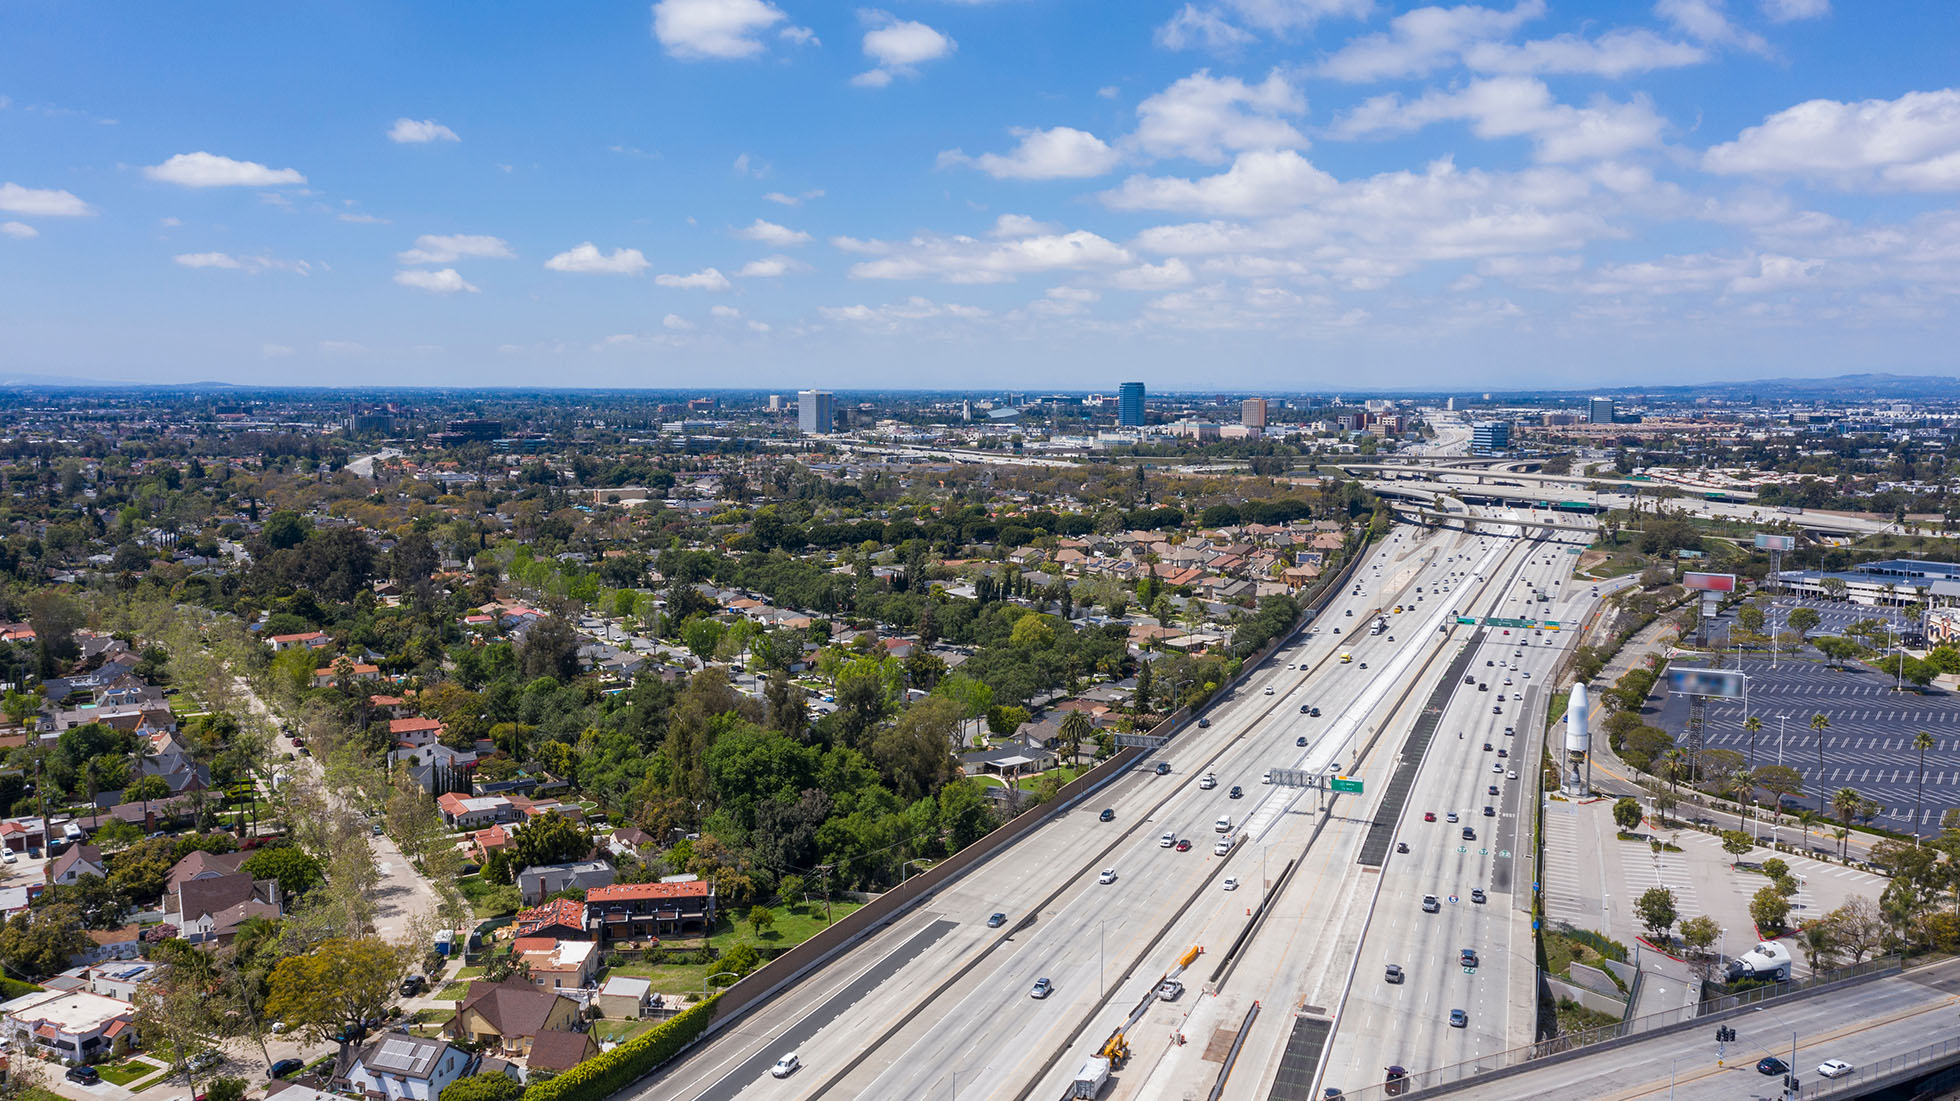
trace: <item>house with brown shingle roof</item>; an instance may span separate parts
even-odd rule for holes
[[[537,1039],[546,1032],[575,1032],[580,1018],[580,1004],[570,997],[538,988],[522,978],[514,976],[497,983],[473,980],[454,1014],[442,1027],[449,1039],[476,1044],[479,1050],[515,1060],[527,1060]]]

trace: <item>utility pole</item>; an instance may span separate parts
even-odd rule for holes
[[[829,886],[829,878],[833,865],[829,864],[818,865],[816,869],[824,874],[824,898],[826,910],[825,922],[827,926],[831,921],[831,904]]]

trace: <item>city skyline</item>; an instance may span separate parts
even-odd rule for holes
[[[166,12],[114,4],[92,19],[49,7],[0,14],[0,139],[11,154],[0,168],[0,371],[89,382],[673,388],[698,380],[786,392],[964,384],[988,388],[1111,388],[1124,379],[1174,393],[1206,380],[1270,394],[1349,388],[1358,369],[1382,392],[1667,385],[1707,380],[1950,371],[1960,113],[1945,54],[1960,15],[1931,7],[1897,20],[1822,0],[1692,0],[1584,5],[1543,0],[1443,8],[1349,0],[1202,0],[1134,5],[1120,22],[1046,0],[909,0],[886,11],[760,0],[666,0],[592,10],[457,15],[373,3],[298,15],[231,6],[190,27]]]

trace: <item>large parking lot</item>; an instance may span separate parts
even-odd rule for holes
[[[1894,677],[1855,667],[1841,672],[1815,660],[1744,659],[1740,666],[1748,678],[1748,713],[1760,717],[1763,729],[1755,735],[1755,765],[1784,764],[1798,769],[1806,782],[1802,801],[1813,807],[1839,789],[1850,786],[1885,808],[1874,824],[1911,831],[1919,754],[1911,744],[1919,731],[1932,735],[1936,746],[1927,752],[1923,808],[1916,828],[1923,833],[1937,833],[1942,812],[1960,805],[1960,696],[1938,691],[1923,693],[1894,691]],[[1742,700],[1709,700],[1706,713],[1705,746],[1750,754],[1750,735],[1742,726],[1745,715]],[[1679,738],[1687,723],[1688,699],[1669,694],[1655,723]],[[1812,718],[1822,713],[1830,724],[1822,733],[1822,762]],[[1732,657],[1721,663],[1723,668],[1736,667]]]
[[[1774,600],[1765,611],[1765,630],[1771,634],[1787,630],[1787,615],[1796,608],[1809,607],[1820,615],[1820,625],[1806,632],[1806,637],[1842,636],[1851,625],[1863,620],[1876,620],[1882,624],[1890,624],[1903,631],[1910,625],[1917,626],[1917,617],[1910,617],[1897,608],[1785,596]],[[1734,607],[1709,622],[1710,642],[1718,644],[1727,638],[1730,625],[1734,622]]]

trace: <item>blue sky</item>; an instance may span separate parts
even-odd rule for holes
[[[18,0],[0,8],[0,372],[86,379],[344,384],[1108,388],[1125,378],[1186,389],[1575,386],[1877,371],[1951,374],[1960,268],[1960,91],[1953,87],[1960,4],[1832,0],[1537,1],[1436,6],[1342,0],[894,0],[875,8],[809,0],[674,0],[556,5],[330,3],[169,5]]]

